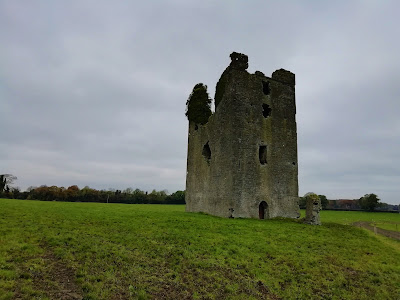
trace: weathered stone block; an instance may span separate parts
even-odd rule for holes
[[[295,75],[289,71],[283,69],[279,69],[272,73],[272,78],[278,81],[289,84],[294,86],[295,84]]]
[[[306,201],[306,216],[304,222],[308,224],[315,225],[321,225],[320,215],[319,211],[320,213],[321,207],[322,209],[321,202],[319,196],[314,193],[308,193],[305,195]]]

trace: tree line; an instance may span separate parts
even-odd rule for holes
[[[375,211],[398,211],[400,206],[380,202],[380,200],[376,194],[372,193],[371,194],[367,194],[358,199],[350,199],[328,200],[325,195],[318,195],[321,201],[322,209],[327,210],[352,210]],[[306,205],[306,199],[304,195],[299,201],[300,208],[305,209]]]
[[[185,204],[185,191],[178,191],[168,195],[166,191],[158,191],[154,190],[150,193],[137,189],[128,188],[122,191],[120,190],[97,190],[87,186],[81,189],[78,186],[74,185],[67,188],[54,186],[46,186],[44,185],[39,187],[31,187],[26,191],[21,192],[18,188],[10,188],[7,190],[2,190],[0,193],[0,198],[7,198],[33,200],[52,201],[81,202],[123,203],[132,204]]]
[[[86,186],[81,189],[75,184],[67,188],[55,186],[49,186],[43,185],[39,187],[29,187],[25,192],[16,187],[11,186],[18,178],[11,174],[0,174],[0,198],[8,198],[32,200],[53,201],[80,202],[124,203],[131,204],[185,204],[185,191],[177,191],[169,195],[166,190],[158,191],[154,190],[149,193],[138,189],[128,188],[124,190],[116,190],[112,189],[106,190],[97,190]],[[329,210],[341,210],[390,211],[399,211],[399,206],[381,203],[377,195],[373,194],[367,194],[360,198],[352,200],[347,199],[335,200],[328,200],[325,195],[318,195],[321,202],[322,209]],[[306,203],[305,196],[299,198],[299,204],[301,209],[305,209]]]

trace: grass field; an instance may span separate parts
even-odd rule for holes
[[[348,225],[358,221],[375,222],[383,224],[384,223],[396,223],[394,222],[400,223],[400,214],[396,213],[366,212],[356,211],[322,211],[321,214],[323,221],[328,222],[333,222]]]
[[[400,222],[393,222],[387,221],[389,222],[374,222],[373,224],[378,227],[384,229],[397,232],[400,232]]]
[[[321,215],[324,224],[320,226],[305,225],[293,220],[276,219],[272,220],[224,219],[202,214],[184,213],[184,206],[168,205],[138,205],[46,202],[0,199],[0,299],[65,299],[58,295],[63,291],[84,299],[400,299],[400,242],[376,236],[362,229],[346,225],[356,221],[400,222],[399,214],[323,211]]]

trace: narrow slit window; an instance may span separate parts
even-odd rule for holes
[[[263,81],[262,82],[263,88],[263,92],[265,95],[269,95],[270,93],[270,86],[269,82]]]
[[[265,145],[263,145],[259,147],[259,160],[261,165],[263,165],[267,164],[267,146]]]
[[[209,165],[211,158],[211,150],[209,146],[209,142],[207,142],[203,147],[202,156],[203,154],[203,156],[206,160]]]

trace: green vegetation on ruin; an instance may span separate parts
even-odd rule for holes
[[[271,220],[237,219],[224,219],[203,214],[185,213],[182,205],[141,205],[52,202],[0,199],[0,299],[44,299],[58,289],[63,289],[62,276],[70,276],[69,280],[76,283],[76,292],[85,299],[330,299],[396,299],[400,293],[400,242],[376,236],[365,230],[347,225],[357,221],[396,222],[400,220],[400,214],[380,213],[321,211],[322,226],[304,225],[294,220],[278,219]],[[48,267],[51,263],[65,270],[62,275]],[[50,276],[53,271],[58,276]]]
[[[212,114],[211,107],[211,103],[212,101],[208,94],[207,90],[207,86],[202,83],[197,83],[194,87],[186,103],[186,112],[185,114],[190,122],[194,122],[194,123],[203,125],[207,123],[209,118]]]

